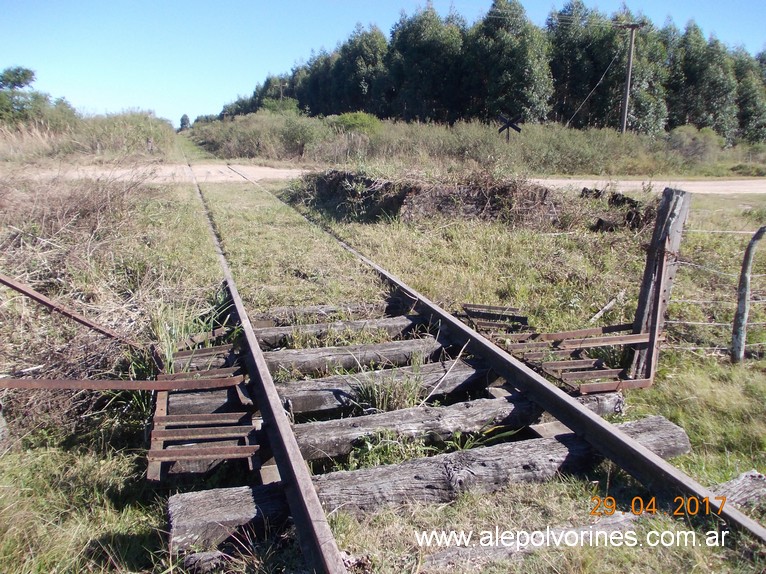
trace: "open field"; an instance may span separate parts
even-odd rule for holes
[[[215,301],[219,277],[186,166],[158,164],[147,167],[81,168],[76,178],[31,178],[17,167],[1,177],[3,269],[86,314],[145,341],[168,343],[204,326]],[[147,397],[122,396],[110,405],[87,402],[72,412],[72,398],[29,397],[0,395],[13,434],[9,449],[0,460],[1,571],[7,572],[60,571],[127,572],[179,572],[163,539],[165,491],[146,486],[143,480],[145,448],[140,429],[147,414]],[[332,218],[320,211],[306,211],[345,240],[450,310],[465,302],[522,306],[538,329],[583,327],[606,302],[624,292],[602,322],[614,323],[632,319],[649,231],[588,232],[585,218],[565,232],[492,222],[444,218],[410,223],[394,218],[367,223]],[[681,252],[682,260],[720,273],[686,265],[679,273],[668,318],[690,324],[670,324],[655,387],[628,393],[628,420],[647,413],[662,414],[688,430],[693,452],[674,462],[705,485],[715,485],[751,468],[766,472],[766,363],[757,345],[745,365],[732,367],[717,348],[729,345],[727,328],[692,324],[730,322],[739,263],[749,235],[702,232],[753,230],[766,223],[766,201],[755,178],[756,194],[695,196]],[[381,294],[379,281],[334,247],[332,241],[270,195],[290,196],[286,181],[248,184],[223,164],[194,162],[194,172],[211,204],[246,304],[254,313],[278,305],[375,300]],[[601,491],[585,481],[562,478],[549,484],[510,486],[493,495],[466,495],[451,505],[392,508],[360,519],[338,511],[330,520],[341,548],[368,558],[372,572],[417,572],[429,550],[416,546],[414,532],[441,528],[482,530],[492,527],[535,529],[587,521],[592,494],[641,495],[644,491],[606,463],[590,479],[601,480]],[[29,369],[36,375],[135,377],[151,369],[144,358],[132,356],[2,288],[0,292],[2,374]],[[537,552],[520,563],[486,565],[481,572],[757,572],[765,566],[762,549],[743,539],[735,548],[575,548]],[[231,571],[295,571],[295,566],[276,540],[231,565]],[[300,172],[236,165],[255,180],[290,178]],[[640,521],[636,530],[685,528],[685,522],[661,518]],[[112,198],[106,209],[85,213],[86,199]],[[766,329],[754,324],[748,341],[754,345],[766,342]],[[766,323],[766,307],[754,305],[751,322]],[[766,255],[758,251],[754,273],[766,274]],[[766,278],[756,277],[753,290],[759,298],[766,292]],[[101,175],[95,184],[82,175]],[[703,305],[684,301],[722,301]],[[715,181],[727,191],[730,182]]]

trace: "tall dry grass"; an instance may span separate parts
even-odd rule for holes
[[[94,156],[99,159],[108,160],[121,157],[162,159],[175,149],[175,133],[170,123],[145,112],[128,112],[119,114],[76,118],[63,125],[55,125],[44,122],[37,122],[12,126],[0,125],[0,161],[15,162],[25,162],[51,158],[79,156]]]
[[[232,120],[194,123],[190,136],[208,151],[222,158],[258,158],[262,160],[285,160],[356,167],[374,167],[390,175],[403,170],[442,174],[479,170],[502,176],[513,174],[562,175],[630,175],[653,176],[662,174],[713,175],[757,175],[759,169],[766,170],[766,147],[742,145],[724,149],[724,142],[690,126],[684,126],[665,136],[655,137],[632,133],[622,134],[610,129],[574,130],[556,124],[523,126],[521,133],[512,133],[508,144],[497,132],[497,126],[474,121],[461,121],[451,125],[380,121],[369,115],[366,122],[360,113],[322,118],[261,110],[254,114],[235,116]]]

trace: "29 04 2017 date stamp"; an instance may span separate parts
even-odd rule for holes
[[[672,508],[664,513],[675,517],[720,515],[726,503],[726,496],[717,496],[711,499],[707,497],[701,498],[694,496],[687,497],[683,496],[677,496],[673,499]],[[590,516],[612,516],[617,510],[617,500],[611,496],[594,496],[590,498],[592,504]],[[662,512],[658,507],[656,497],[645,498],[641,496],[631,498],[630,507],[630,512],[635,515],[654,515]]]

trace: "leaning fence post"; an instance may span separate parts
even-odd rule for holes
[[[691,195],[681,190],[665,188],[658,210],[655,227],[647,254],[647,259],[640,291],[633,332],[651,334],[650,343],[637,346],[629,372],[633,379],[644,378],[653,380],[657,356],[659,336],[664,324],[664,314],[669,300],[673,282],[678,267],[677,258],[683,233],[683,227],[688,215]]]
[[[746,331],[750,302],[750,288],[751,272],[753,256],[756,246],[766,232],[766,226],[762,226],[753,236],[746,249],[742,265],[738,288],[738,301],[737,308],[733,323],[731,354],[731,362],[736,363],[741,362],[744,357],[746,335]]]

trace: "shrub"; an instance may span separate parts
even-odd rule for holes
[[[350,113],[345,113],[338,116],[329,116],[326,120],[327,125],[341,133],[359,133],[371,136],[378,132],[382,129],[382,121],[373,115],[363,112],[354,112]]]
[[[715,133],[712,128],[707,127],[700,130],[691,125],[684,125],[676,128],[671,131],[668,137],[668,145],[671,150],[681,155],[686,162],[694,163],[711,162],[717,159],[724,143],[723,138]]]

